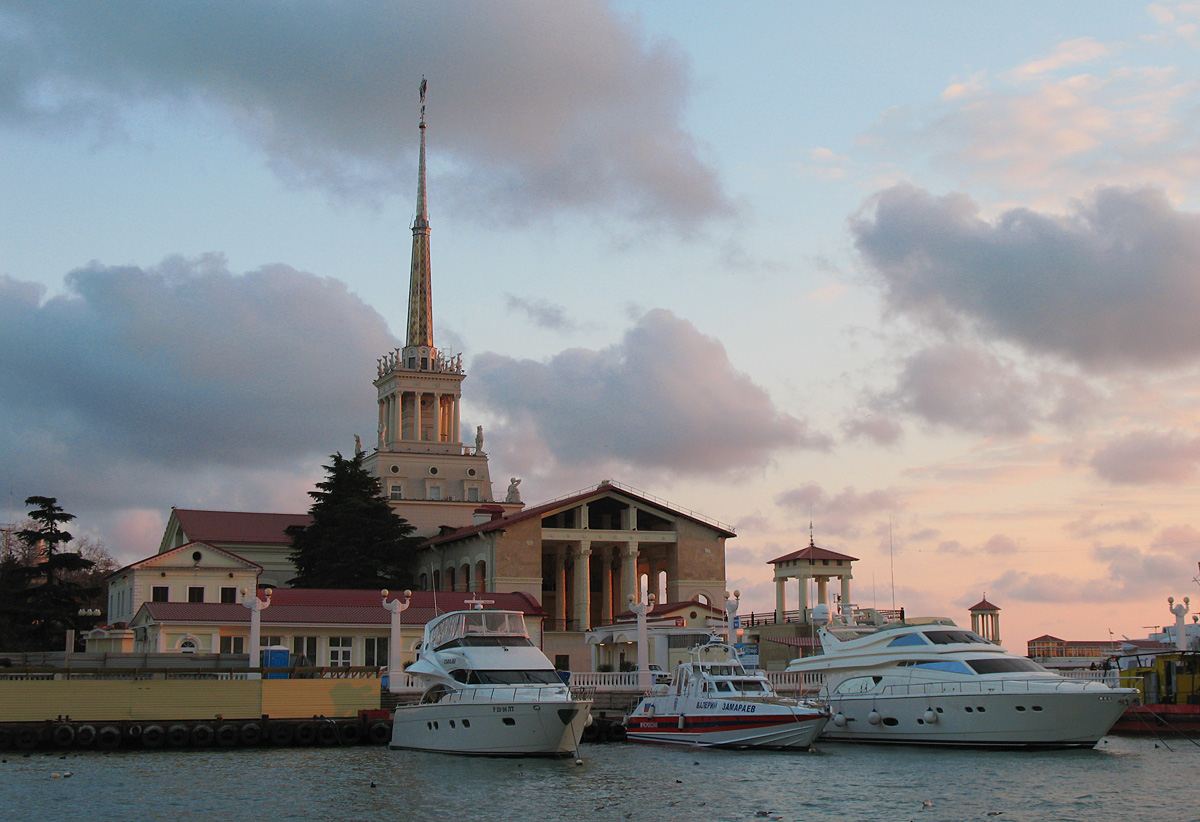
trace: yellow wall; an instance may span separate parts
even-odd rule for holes
[[[266,714],[276,718],[339,717],[356,715],[359,710],[380,708],[380,680],[372,678],[289,680],[0,680],[0,722],[50,721],[60,716],[76,721],[164,720],[233,719],[256,719]]]

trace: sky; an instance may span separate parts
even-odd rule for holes
[[[0,0],[0,476],[9,520],[21,520],[27,495],[53,496],[77,518],[72,532],[97,538],[124,564],[156,552],[170,507],[302,512],[329,456],[375,431],[374,361],[404,337],[421,77],[426,77],[435,344],[464,358],[463,440],[483,424],[494,478],[518,477],[530,505],[612,479],[735,527],[726,551],[729,585],[742,591],[741,613],[774,609],[770,559],[815,543],[854,557],[854,601],[967,621],[966,609],[984,596],[1001,608],[1001,637],[1014,651],[1044,632],[1068,639],[1139,637],[1170,619],[1165,598],[1195,595],[1200,546],[1200,384],[1200,3],[1057,3],[573,2],[89,2]]]

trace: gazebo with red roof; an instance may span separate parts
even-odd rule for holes
[[[835,604],[828,601],[828,581],[833,578],[841,579],[841,600],[843,604],[850,602],[850,586],[852,562],[857,558],[815,546],[810,524],[810,544],[802,549],[769,561],[774,567],[774,575],[776,586],[776,623],[784,623],[786,607],[785,589],[788,579],[797,579],[799,583],[799,606],[801,621],[807,621],[808,603],[808,581],[815,578],[817,584],[816,604],[828,604],[831,611],[836,611]]]
[[[999,612],[1001,609],[987,600],[985,592],[981,601],[970,608],[971,626],[973,631],[993,643],[1000,644]]]

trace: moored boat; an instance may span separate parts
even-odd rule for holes
[[[394,715],[391,747],[461,754],[504,756],[556,756],[577,754],[583,730],[589,719],[591,701],[574,699],[543,652],[532,644],[520,611],[474,610],[449,612],[427,623],[419,657],[406,671],[427,687],[418,704],[398,706]]]
[[[786,670],[824,675],[820,695],[833,715],[823,737],[831,740],[901,744],[1026,748],[1094,747],[1138,695],[1133,688],[1114,688],[1099,682],[1068,679],[1047,670],[1031,660],[1015,655],[945,618],[913,618],[889,622],[870,608],[833,618],[820,632],[822,654],[793,660]]]
[[[715,639],[690,651],[688,661],[677,666],[668,685],[656,685],[626,719],[627,738],[631,740],[706,747],[807,749],[826,724],[828,713],[805,701],[780,697],[763,674],[746,670],[733,647]]]

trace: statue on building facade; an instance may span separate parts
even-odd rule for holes
[[[482,424],[477,426],[475,441],[475,451],[477,455],[481,455],[485,452],[483,450],[484,436]]]
[[[507,492],[505,502],[508,503],[521,503],[520,493],[518,487],[521,482],[521,478],[512,477]]]

